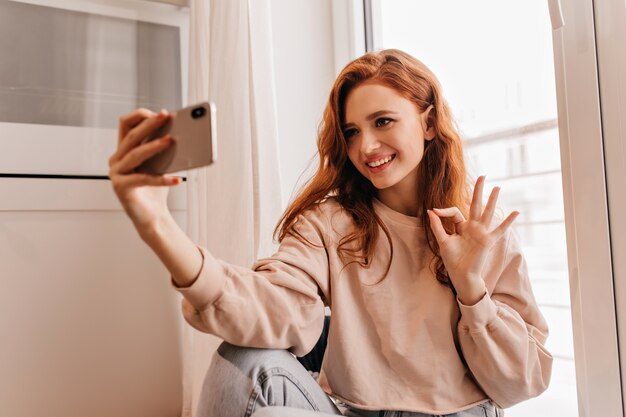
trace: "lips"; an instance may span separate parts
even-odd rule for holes
[[[365,164],[369,172],[373,173],[377,173],[382,171],[386,169],[395,159],[396,156],[397,155],[393,154],[386,157],[373,159],[373,160]],[[367,164],[369,163],[380,163],[380,161],[387,161],[379,165],[373,167],[369,165]]]

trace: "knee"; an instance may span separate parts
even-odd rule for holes
[[[210,388],[212,392],[227,390],[247,390],[256,385],[263,386],[270,384],[275,374],[299,374],[301,366],[292,354],[285,350],[277,349],[266,349],[242,347],[223,342],[214,354],[205,376],[205,388]]]
[[[226,416],[243,415],[253,393],[263,387],[259,383],[260,379],[267,384],[272,382],[266,380],[265,375],[271,375],[276,368],[282,368],[283,362],[288,361],[291,356],[287,351],[241,347],[223,342],[214,354],[206,374],[198,406],[198,415],[205,416],[211,416],[215,415]],[[260,407],[271,404],[262,396],[258,400]]]
[[[234,345],[224,341],[219,346],[217,350],[217,354],[226,359],[246,359],[251,356],[256,357],[261,354],[262,354],[269,349],[263,349]]]
[[[245,415],[244,410],[256,410],[254,417],[273,417],[304,416],[303,409],[315,409],[317,403],[327,406],[330,401],[326,395],[292,354],[285,350],[277,349],[263,349],[240,347],[224,342],[219,347],[213,358],[206,377],[198,409],[198,415],[215,415],[226,416]],[[300,408],[294,414],[286,405],[294,406]]]
[[[274,368],[289,367],[292,362],[296,361],[295,357],[285,350],[279,349],[271,349],[253,348],[236,346],[224,341],[218,348],[211,367],[227,364],[227,366],[236,368],[244,375],[252,376],[263,370]]]

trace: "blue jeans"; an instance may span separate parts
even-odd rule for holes
[[[340,410],[321,388],[315,380],[296,358],[285,350],[244,348],[223,342],[220,346],[213,358],[206,376],[198,408],[198,417],[327,417],[341,415],[352,417],[431,417],[431,415],[415,412],[387,411],[369,411],[350,408]],[[491,401],[460,412],[444,415],[448,417],[499,417],[504,415]]]

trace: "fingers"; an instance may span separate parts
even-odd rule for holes
[[[452,219],[453,223],[457,224],[465,221],[465,218],[458,207],[452,207],[443,209],[435,208],[433,209],[438,217],[448,217]]]
[[[127,174],[132,173],[134,169],[146,160],[169,147],[174,143],[174,139],[170,135],[165,136],[134,148],[115,164],[115,172],[121,174]]]
[[[444,242],[448,236],[442,224],[440,219],[437,214],[436,215],[434,211],[428,210],[427,211],[430,221],[430,225],[434,235],[438,243]]]
[[[179,184],[183,181],[180,177],[163,175],[159,176],[137,173],[118,177],[114,183],[114,187],[119,190],[133,188],[143,186],[174,186]]]
[[[133,111],[121,117],[119,122],[118,137],[118,144],[120,143],[130,130],[139,124],[144,120],[155,115],[155,113],[149,110],[144,108],[140,108]]]
[[[510,213],[504,221],[497,227],[491,232],[491,235],[497,238],[501,237],[507,230],[518,216],[520,213],[517,211],[513,211],[515,212]]]
[[[500,187],[494,187],[491,192],[486,206],[483,212],[482,199],[485,180],[485,176],[480,176],[478,179],[474,188],[472,200],[470,206],[470,212],[469,219],[479,221],[487,226],[491,223],[496,207],[497,200],[500,192]]]
[[[117,155],[118,159],[122,159],[126,154],[139,145],[147,138],[151,135],[154,135],[156,131],[164,125],[169,117],[167,113],[162,111],[154,116],[145,119],[129,131],[118,146]]]
[[[485,176],[480,176],[477,180],[474,188],[472,200],[470,205],[470,209],[469,218],[472,220],[479,220],[481,216],[482,210],[482,199]]]
[[[496,208],[496,204],[500,191],[500,187],[495,187],[492,191],[484,211],[480,219],[481,222],[487,226],[489,226],[493,217]]]

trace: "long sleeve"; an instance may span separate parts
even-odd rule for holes
[[[552,356],[544,346],[548,333],[548,327],[537,305],[531,288],[526,264],[516,234],[511,231],[508,235],[500,276],[486,278],[487,286],[493,288],[492,294],[487,293],[478,303],[472,306],[466,306],[459,302],[461,317],[458,326],[459,341],[466,361],[478,384],[490,398],[502,407],[507,407],[541,394],[549,384],[552,366]]]
[[[329,274],[328,257],[324,244],[323,225],[318,217],[299,216],[296,228],[299,233],[315,246],[311,247],[290,234],[284,238],[275,254],[270,257],[259,260],[250,268],[235,266],[214,258],[204,248],[200,248],[204,256],[203,266],[197,279],[190,287],[176,289],[184,296],[182,307],[185,319],[196,329],[213,334],[233,344],[241,346],[288,349],[299,356],[308,352],[319,338],[323,325],[325,312],[323,299],[327,297]]]

